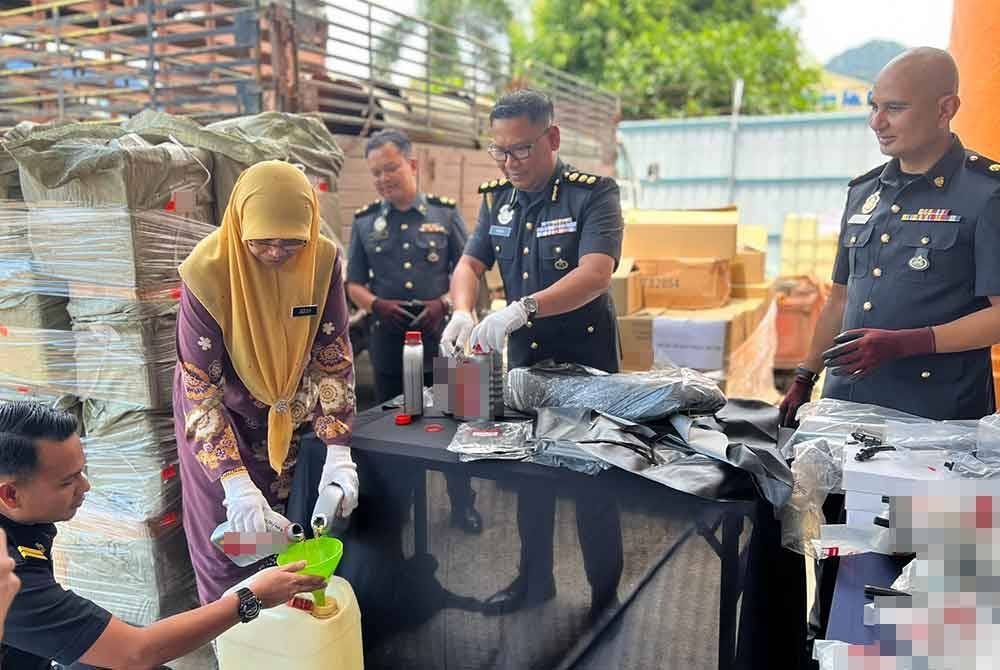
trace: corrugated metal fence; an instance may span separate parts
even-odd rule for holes
[[[838,221],[843,208],[848,180],[887,160],[880,153],[872,132],[867,125],[868,114],[852,112],[740,118],[734,128],[730,117],[622,122],[619,129],[632,172],[641,184],[639,203],[641,208],[664,209],[717,207],[735,203],[739,207],[741,224],[767,225],[775,248],[787,213],[814,213],[824,222]],[[772,252],[769,265],[777,262],[777,254]]]

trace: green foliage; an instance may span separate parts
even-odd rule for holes
[[[512,42],[519,56],[533,57],[620,94],[625,118],[634,118],[722,114],[730,112],[733,81],[741,77],[745,83],[742,111],[749,114],[780,113],[814,108],[810,90],[819,80],[819,69],[803,66],[796,33],[779,23],[779,14],[794,0],[535,0],[531,40],[522,36]]]

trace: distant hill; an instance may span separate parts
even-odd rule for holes
[[[831,59],[826,65],[826,70],[872,83],[877,74],[888,61],[904,51],[907,47],[897,42],[877,40],[872,40],[860,46],[845,51]]]

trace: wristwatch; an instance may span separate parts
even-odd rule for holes
[[[535,316],[538,310],[538,301],[531,295],[522,297],[519,301],[522,306],[526,311],[529,319]]]
[[[257,618],[262,608],[262,603],[258,597],[248,588],[243,587],[236,592],[239,598],[238,615],[241,623],[247,623]]]
[[[797,378],[801,378],[809,383],[814,384],[818,381],[819,375],[803,365],[799,365],[795,370],[794,376]]]

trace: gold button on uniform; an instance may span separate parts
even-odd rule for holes
[[[874,268],[873,271],[873,275],[877,278],[882,276],[882,272],[881,268]]]
[[[930,238],[925,236],[921,239],[921,243],[924,245],[928,245],[930,241]]]
[[[403,249],[407,251],[410,247],[410,243],[409,242],[405,242],[403,245]]]
[[[587,328],[587,332],[592,334],[593,332],[594,334],[595,330],[594,326],[590,325],[588,325]]]
[[[382,249],[381,246],[376,246],[375,249],[376,253],[380,253]]]
[[[924,370],[926,371],[921,372],[921,378],[926,379],[927,379],[931,377],[931,373],[932,372]]]
[[[501,251],[501,247],[498,245],[495,246],[495,251],[498,252],[500,252]]]
[[[539,345],[538,344],[537,342],[532,342],[530,346],[532,350],[537,350]]]
[[[526,256],[530,254],[530,248],[528,247],[524,247],[522,253]]]
[[[853,244],[857,242],[857,236],[852,236],[850,239],[850,243]]]
[[[554,248],[554,252],[558,254],[559,253],[561,253],[561,247],[557,246]]]
[[[970,161],[976,161],[980,158],[976,155],[971,155],[969,158]]]
[[[870,301],[866,301],[863,305],[863,310],[866,311],[870,311],[873,309],[873,305]]]
[[[880,239],[882,243],[886,243],[890,242],[891,238],[889,234],[887,233],[883,233],[880,238]]]
[[[526,229],[530,231],[531,230],[532,230],[534,226],[533,225],[531,222],[527,222],[525,225]]]
[[[531,321],[527,321],[525,325],[526,325],[527,328],[532,328],[533,326],[533,322]]]
[[[429,241],[429,245],[431,248],[435,248],[437,246],[435,241],[431,240],[433,241]]]
[[[410,261],[406,261],[403,265],[404,269],[410,269],[412,268],[412,264]]]
[[[529,278],[529,273],[527,272],[523,272],[522,274],[522,278],[526,280]]]
[[[413,288],[413,284],[412,281],[406,281],[404,285],[406,289],[411,289]]]
[[[893,213],[897,213],[899,212],[901,208],[898,204],[893,204],[890,208],[891,212]]]
[[[408,225],[408,224],[403,223],[405,224],[401,224],[400,229],[403,230],[407,230],[409,226]]]

